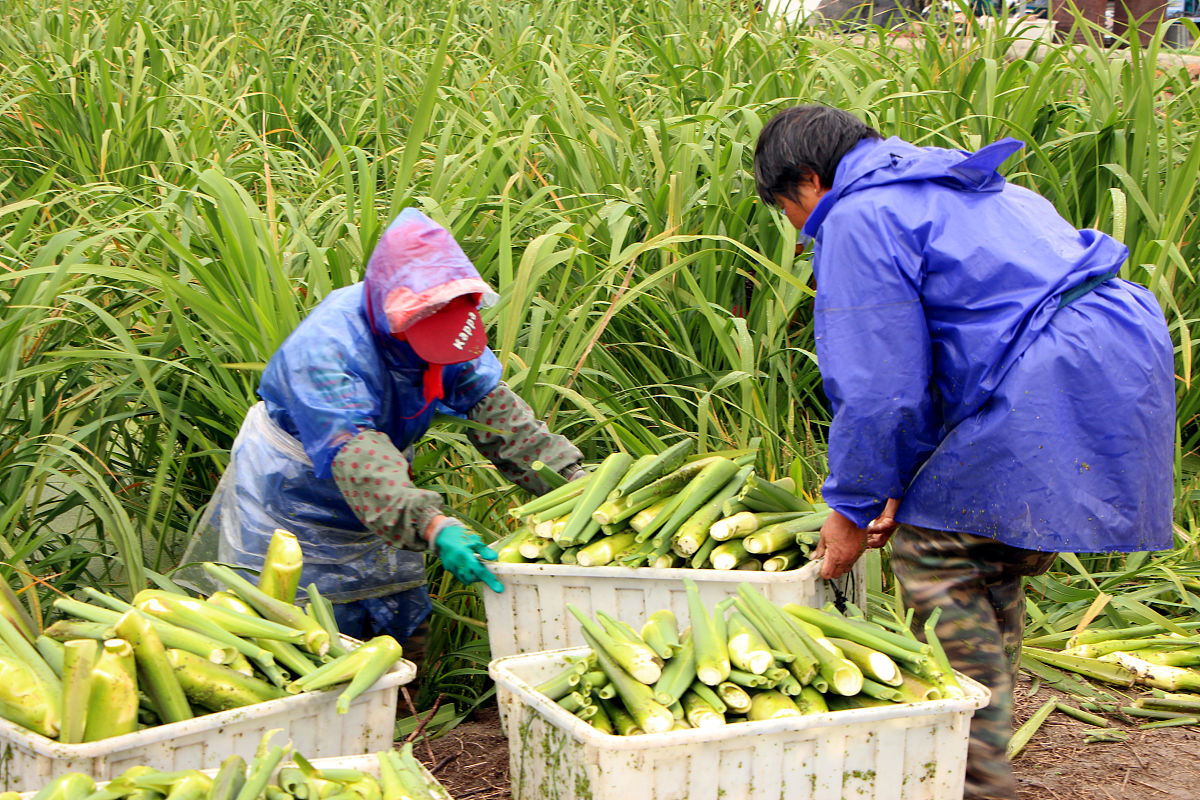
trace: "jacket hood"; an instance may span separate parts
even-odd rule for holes
[[[375,335],[389,337],[436,312],[456,297],[473,294],[481,306],[493,305],[499,297],[482,279],[474,266],[448,231],[415,208],[405,208],[388,226],[370,256],[364,278],[364,309]]]
[[[804,226],[803,234],[814,236],[828,213],[841,197],[867,188],[905,182],[930,181],[959,191],[974,192],[999,192],[1005,184],[1005,179],[995,170],[1011,155],[1024,146],[1023,142],[1010,138],[1001,139],[973,153],[965,151],[933,147],[919,147],[895,137],[884,140],[864,140],[843,157],[837,168],[833,185],[818,203]]]

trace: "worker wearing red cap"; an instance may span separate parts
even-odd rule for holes
[[[185,560],[211,559],[253,568],[261,566],[272,531],[281,527],[299,537],[305,561],[301,587],[313,582],[334,603],[339,625],[350,635],[389,633],[403,641],[430,612],[420,551],[431,547],[448,571],[466,584],[481,580],[496,592],[504,587],[482,562],[496,558],[479,537],[443,511],[441,495],[412,484],[410,448],[425,435],[437,413],[481,422],[467,431],[472,442],[507,478],[538,494],[549,489],[530,467],[539,460],[569,479],[579,472],[581,453],[565,438],[551,433],[501,379],[501,365],[489,348],[478,308],[497,299],[449,233],[416,209],[406,209],[389,225],[372,254],[362,282],[332,292],[300,324],[268,362],[258,392],[262,400],[248,414],[232,450],[231,461]]]

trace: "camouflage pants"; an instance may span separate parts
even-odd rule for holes
[[[984,537],[901,525],[892,541],[892,566],[908,606],[914,609],[914,626],[920,635],[925,621],[935,608],[942,608],[936,631],[953,667],[991,689],[992,695],[989,705],[975,713],[971,725],[965,796],[968,800],[1011,800],[1016,797],[1016,783],[1005,751],[1012,732],[1013,687],[1018,667],[1025,615],[1022,581],[1024,576],[1041,574],[1049,568],[1056,555],[1008,546]]]

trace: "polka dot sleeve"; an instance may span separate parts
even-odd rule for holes
[[[365,431],[346,444],[334,458],[332,469],[334,479],[350,507],[367,528],[383,537],[388,543],[401,549],[419,551],[429,546],[421,534],[435,517],[441,513],[442,499],[438,493],[418,488],[411,481],[408,462],[385,434],[377,431]]]
[[[536,494],[544,494],[549,488],[531,468],[533,461],[540,461],[565,477],[570,477],[582,460],[582,453],[566,438],[549,432],[545,423],[535,417],[531,408],[502,381],[498,386],[472,409],[469,415],[471,419],[495,429],[491,431],[469,430],[468,435],[479,452],[490,460],[506,478]]]

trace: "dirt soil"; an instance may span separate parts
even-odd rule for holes
[[[1084,744],[1084,739],[1091,726],[1060,713],[1053,713],[1013,764],[1019,781],[1019,800],[1151,800],[1168,797],[1177,800],[1200,800],[1200,728],[1186,727],[1141,731],[1134,725],[1113,722],[1112,727],[1127,734],[1125,742]],[[509,800],[508,749],[495,707],[490,706],[442,737],[426,743],[418,742],[414,752],[431,768],[455,800]],[[1022,724],[1046,699],[1061,699],[1074,704],[1069,696],[1044,686],[1031,696],[1029,679],[1023,676],[1016,692],[1016,724]]]

